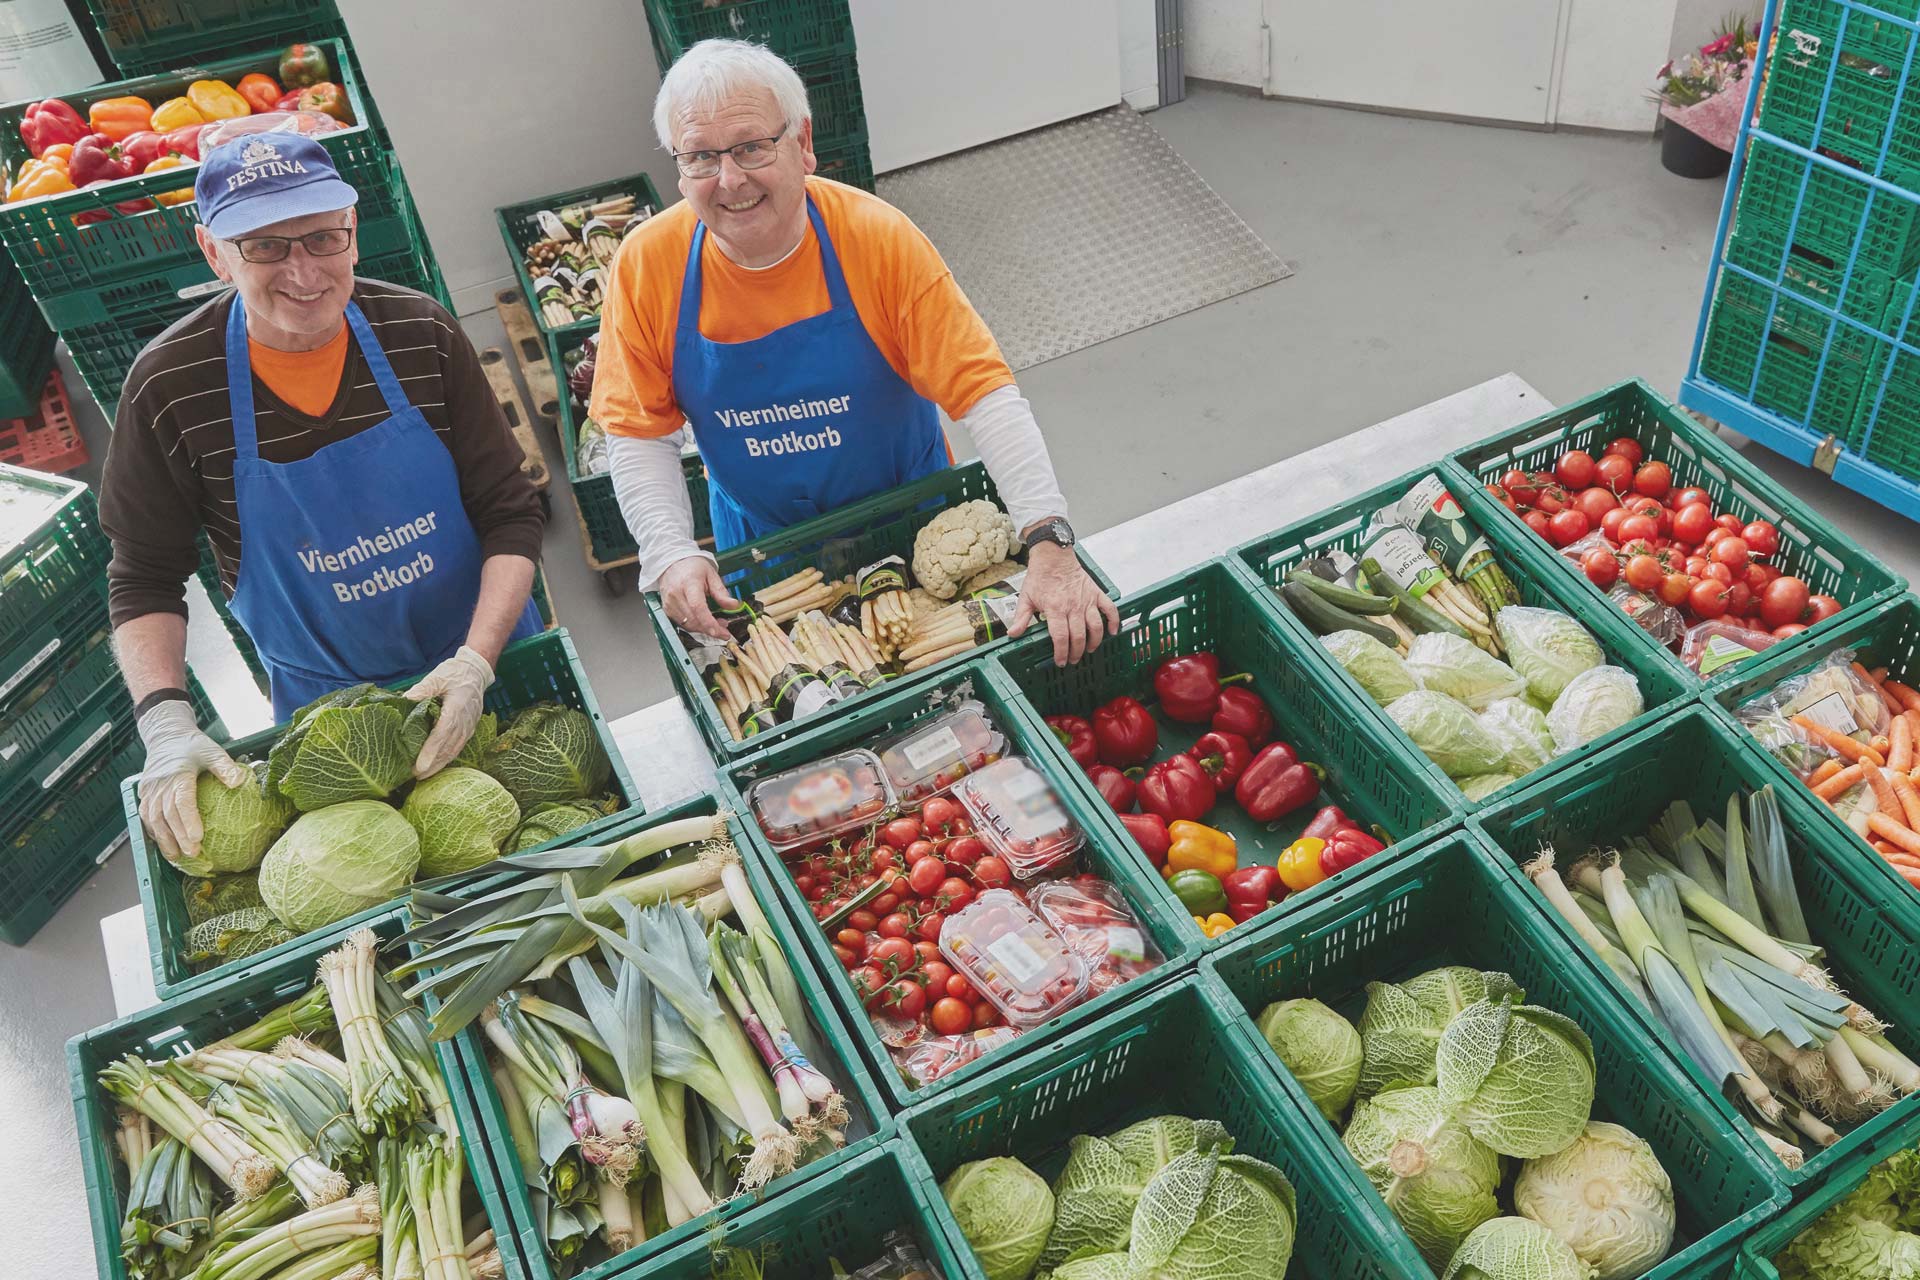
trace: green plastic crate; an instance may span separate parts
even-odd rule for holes
[[[623,810],[568,833],[572,843],[586,842],[630,819],[640,805],[640,794],[597,703],[567,631],[560,628],[518,641],[502,653],[485,703],[488,710],[504,714],[543,701],[561,702],[588,714],[613,765],[609,786],[623,801]],[[164,999],[220,984],[259,959],[276,957],[302,945],[304,937],[243,960],[231,961],[199,973],[193,972],[181,955],[190,928],[184,898],[184,878],[146,837],[139,817],[136,778],[128,778],[121,788],[121,813],[130,839],[157,993]],[[278,727],[227,744],[229,752],[241,759],[261,759],[282,734]],[[326,927],[332,935],[392,908],[388,902]]]
[[[27,659],[0,679],[0,793],[28,771],[38,747],[68,728],[94,693],[119,681],[103,589],[81,595],[57,616],[53,616],[15,652],[27,653]]]
[[[120,778],[139,769],[145,751],[138,739],[129,694],[116,677],[87,700],[58,734],[41,741],[25,771],[0,798],[0,847],[9,852],[0,869],[0,941],[22,946],[58,910],[117,846],[123,827],[116,798]],[[189,674],[187,688],[197,716],[215,735],[223,731],[197,681]]]
[[[1778,527],[1782,548],[1774,563],[1805,580],[1812,592],[1831,594],[1843,604],[1842,617],[1904,588],[1905,582],[1815,512],[1639,378],[1613,385],[1516,428],[1489,437],[1449,455],[1448,469],[1460,472],[1463,482],[1494,483],[1507,469],[1550,470],[1562,451],[1578,447],[1599,456],[1610,439],[1627,435],[1641,442],[1648,456],[1670,462],[1676,484],[1704,488],[1717,510],[1730,510],[1748,519],[1766,519]],[[1554,571],[1573,577],[1599,606],[1613,608],[1605,593],[1588,581],[1582,571],[1529,531],[1516,515],[1503,509],[1493,512],[1503,545],[1555,564]],[[1715,674],[1705,683],[1711,689],[1735,679],[1736,666]],[[1689,679],[1698,678],[1669,650],[1669,661]],[[1809,630],[1833,626],[1832,619]]]
[[[346,35],[346,26],[333,0],[87,0],[87,7],[116,68],[128,76],[155,74],[171,67],[222,56],[226,51],[251,49]]]
[[[8,652],[27,638],[50,613],[57,613],[67,602],[86,593],[104,574],[110,554],[109,542],[99,528],[95,496],[86,484],[0,463],[0,496],[26,489],[46,504],[47,514],[38,525],[10,544],[0,544],[0,653]]]
[[[766,871],[748,851],[739,819],[729,817],[729,826],[742,854],[748,881],[796,975],[814,1027],[827,1049],[829,1061],[816,1064],[839,1085],[852,1115],[845,1148],[774,1180],[761,1193],[740,1195],[711,1212],[635,1246],[623,1255],[575,1274],[577,1280],[608,1280],[683,1244],[699,1245],[709,1232],[731,1230],[732,1224],[764,1205],[780,1205],[794,1190],[810,1186],[836,1186],[853,1162],[882,1149],[895,1125],[832,1003],[809,972],[792,923],[775,905],[775,893]],[[444,1072],[462,1071],[469,1086],[455,1095],[462,1131],[479,1134],[498,1173],[498,1190],[511,1221],[515,1255],[523,1260],[527,1280],[556,1280],[557,1273],[548,1255],[527,1194],[527,1172],[522,1168],[487,1064],[486,1053],[477,1025],[435,1045]],[[655,815],[624,815],[610,828],[582,838],[577,831],[563,845],[615,842],[667,822],[715,813],[721,801],[713,795],[699,796]]]
[[[1920,356],[1891,342],[1875,341],[1848,446],[1872,462],[1908,479],[1920,481]],[[1909,347],[1920,348],[1920,315],[1913,306],[1914,282],[1910,280],[1893,285],[1879,330]]]
[[[1901,72],[1907,60],[1913,32],[1826,0],[1785,0],[1778,23],[1779,37],[1769,63],[1758,126],[1781,139],[1842,159],[1910,188],[1920,175],[1920,112],[1911,86],[1901,93]],[[1899,0],[1893,5],[1872,6],[1895,13]],[[1887,153],[1885,166],[1879,164],[1883,146]]]
[[[829,579],[848,575],[887,556],[898,555],[911,564],[914,534],[941,509],[976,499],[1001,500],[982,462],[962,463],[719,554],[717,566],[737,598],[792,575],[807,563],[817,565]],[[646,595],[650,620],[675,686],[717,761],[739,760],[808,731],[824,719],[836,719],[880,696],[874,691],[832,705],[824,714],[775,726],[742,742],[734,740],[709,691],[705,677],[695,665],[656,592]],[[1084,548],[1076,549],[1083,565],[1110,597],[1118,593]],[[1004,637],[968,652],[964,659],[975,658],[1007,642]],[[910,678],[948,669],[944,662]]]
[[[53,335],[35,305],[31,293],[17,269],[6,263],[0,263],[0,420],[32,417],[38,410],[52,360]]]
[[[1739,235],[1729,237],[1725,252],[1726,261],[1770,281],[1777,280],[1786,293],[1818,303],[1873,328],[1880,325],[1893,289],[1893,276],[1885,270],[1858,269],[1849,277],[1844,258],[1837,258],[1805,245],[1791,242],[1784,225],[1776,225],[1757,217],[1748,218]],[[1824,333],[1825,318],[1816,312],[1811,315],[1816,338]]]
[[[262,694],[270,697],[270,680],[249,633],[232,612],[216,559],[203,529],[196,537],[201,557],[196,573],[218,617]]]
[[[1920,679],[1920,600],[1909,592],[1886,601],[1808,643],[1781,644],[1740,669],[1742,679],[1712,692],[1707,703],[1718,709],[1738,733],[1746,734],[1736,715],[1740,705],[1761,696],[1785,679],[1813,670],[1837,650],[1853,649],[1856,660],[1870,669],[1887,665],[1896,680]],[[1751,744],[1766,755],[1778,775],[1778,788],[1799,792],[1833,834],[1829,847],[1836,858],[1850,858],[1869,883],[1881,883],[1887,910],[1898,915],[1920,937],[1920,893],[1850,831],[1831,808],[1806,793],[1802,782],[1756,740]]]
[[[180,171],[167,171],[0,208],[0,235],[36,298],[42,301],[80,291],[101,289],[152,275],[201,256],[195,237],[198,207],[193,200],[132,215],[114,214],[114,204],[177,190],[183,185]],[[359,191],[358,217],[368,227],[399,213],[390,179],[396,168],[391,147],[367,121],[366,100],[341,40],[317,41],[342,78],[340,83],[357,124],[316,138],[332,157],[342,179]],[[277,49],[96,87],[65,99],[84,116],[94,101],[129,95],[141,96],[155,104],[182,93],[193,80],[212,77],[233,84],[250,71],[277,74]],[[0,106],[0,157],[11,168],[28,156],[17,129],[28,102],[22,101]],[[73,216],[99,211],[109,214],[104,222],[76,228]]]
[[[901,1124],[919,1145],[935,1178],[944,1180],[965,1162],[1013,1154],[1050,1183],[1064,1164],[1071,1138],[1107,1134],[1137,1121],[1168,1113],[1219,1121],[1232,1134],[1235,1151],[1280,1167],[1296,1191],[1296,1237],[1287,1280],[1406,1280],[1421,1274],[1419,1256],[1352,1169],[1329,1147],[1304,1095],[1272,1071],[1237,1029],[1244,1019],[1231,998],[1209,974],[1193,974],[1134,1000],[1036,1053],[1009,1060],[965,1086],[907,1112]],[[962,1270],[947,1280],[984,1280],[984,1270],[949,1215],[947,1224]]]
[[[1229,990],[1247,1017],[1236,1020],[1236,1029],[1274,1074],[1294,1090],[1299,1086],[1256,1029],[1257,1017],[1271,1002],[1302,997],[1318,998],[1357,1024],[1373,981],[1400,981],[1439,966],[1456,964],[1508,973],[1525,989],[1528,1002],[1552,1009],[1578,1022],[1593,1042],[1597,1071],[1594,1118],[1620,1124],[1649,1142],[1674,1184],[1678,1226],[1673,1249],[1643,1280],[1704,1280],[1727,1275],[1741,1238],[1786,1205],[1789,1198],[1772,1160],[1762,1160],[1717,1112],[1698,1104],[1693,1085],[1675,1061],[1620,1009],[1583,964],[1568,962],[1538,907],[1472,835],[1460,831],[1398,860],[1393,866],[1300,915],[1260,924],[1202,963]],[[1309,1107],[1324,1140],[1345,1154],[1337,1132]],[[1430,1280],[1433,1271],[1409,1273]]]
[[[1699,365],[1704,376],[1744,397],[1751,386],[1753,402],[1787,416],[1817,433],[1849,440],[1874,341],[1867,332],[1828,318],[1780,289],[1725,271],[1720,276]]]
[[[99,1071],[131,1052],[158,1062],[221,1038],[312,987],[320,957],[340,942],[339,936],[315,937],[259,958],[234,974],[231,981],[171,1000],[69,1039],[66,1052],[97,1270],[100,1280],[128,1280],[118,1240],[129,1178],[115,1146],[117,1102],[96,1083]],[[494,1180],[489,1149],[469,1129],[460,1135],[470,1177],[482,1195],[463,1198],[464,1211],[485,1209],[510,1275],[520,1262],[512,1254],[514,1235],[485,1194]],[[384,940],[393,939],[405,926],[401,911],[391,910],[363,922]],[[465,1079],[441,1066],[456,1106],[464,1101]]]
[[[974,662],[934,683],[905,684],[723,774],[729,806],[748,813],[744,796],[754,781],[828,756],[843,749],[877,744],[904,732],[914,722],[970,697],[983,702],[989,719],[1010,739],[1006,754],[1025,756],[1042,772],[1088,840],[1079,857],[1087,869],[1118,887],[1167,962],[1152,973],[1090,999],[1014,1043],[919,1089],[901,1077],[869,1021],[856,992],[788,870],[754,823],[745,823],[751,860],[763,866],[808,952],[817,978],[829,989],[848,1022],[879,1085],[897,1110],[946,1092],[1011,1057],[1021,1057],[1069,1029],[1084,1026],[1108,1009],[1139,998],[1139,992],[1188,967],[1187,961],[1198,949],[1200,939],[1105,805],[1077,781],[1079,769],[1046,746],[1053,737],[1020,712],[1015,687],[987,663]]]
[[[875,177],[866,134],[857,137],[816,143],[815,150],[817,164],[816,175],[869,191],[875,190]]]
[[[535,215],[544,210],[556,211],[576,204],[590,203],[622,195],[636,196],[639,207],[658,215],[665,207],[650,177],[643,173],[603,181],[495,209],[496,221],[523,298],[541,335],[573,334],[584,335],[599,331],[598,316],[584,318],[562,326],[548,326],[535,302],[532,280],[525,263],[525,250],[544,239]]]
[[[1319,798],[1270,824],[1255,824],[1226,796],[1203,821],[1236,837],[1242,865],[1272,864],[1324,804],[1339,804],[1357,821],[1382,826],[1391,838],[1389,850],[1282,902],[1275,913],[1289,913],[1366,875],[1459,815],[1459,792],[1316,653],[1318,646],[1290,635],[1259,601],[1263,591],[1222,558],[1129,596],[1119,603],[1121,630],[1075,666],[1055,667],[1047,640],[1025,641],[1003,652],[997,664],[1021,691],[1033,732],[1084,804],[1103,804],[1040,717],[1062,713],[1090,717],[1095,708],[1121,694],[1152,703],[1152,670],[1166,658],[1203,649],[1218,654],[1223,673],[1245,672],[1274,715],[1276,740],[1293,743],[1302,758],[1320,763],[1328,773]],[[1174,723],[1156,714],[1161,731],[1157,759],[1188,748],[1206,727]],[[1159,877],[1152,878],[1164,906],[1183,922],[1187,936],[1200,945],[1199,930]],[[1235,930],[1201,945],[1219,947]]]
[[[1647,709],[1629,724],[1597,741],[1603,744],[1631,734],[1661,716],[1667,708],[1692,697],[1695,685],[1665,662],[1652,639],[1611,607],[1598,607],[1563,576],[1543,574],[1533,562],[1511,552],[1504,543],[1514,535],[1488,508],[1494,506],[1479,486],[1448,483],[1472,523],[1486,535],[1498,561],[1519,590],[1522,605],[1556,609],[1577,619],[1598,640],[1610,663],[1630,671],[1638,680]],[[1235,549],[1230,557],[1256,578],[1260,603],[1286,633],[1296,649],[1322,661],[1327,679],[1338,681],[1353,699],[1372,709],[1384,732],[1412,747],[1402,732],[1327,652],[1314,635],[1273,590],[1302,561],[1337,549],[1358,558],[1368,523],[1375,512],[1398,499],[1437,468],[1427,467],[1406,474],[1350,501]],[[1446,775],[1413,747],[1428,776],[1439,778],[1457,809],[1476,807]],[[1576,758],[1571,753],[1526,776],[1534,780]],[[1525,784],[1522,779],[1493,796]]]
[[[1920,264],[1920,204],[1875,188],[1863,178],[1844,171],[1845,162],[1808,159],[1760,136],[1751,139],[1736,206],[1733,234],[1746,234],[1753,219],[1790,229],[1795,242],[1811,246],[1844,263],[1858,250],[1854,267],[1889,271],[1898,276]]]
[[[855,38],[848,0],[724,0],[719,4],[702,0],[647,0],[646,11],[656,47],[667,51],[666,66],[695,43],[710,38],[736,39],[766,45],[789,61],[799,62],[811,55],[829,54],[851,49]]]
[[[1469,820],[1502,856],[1514,883],[1533,894],[1517,866],[1547,844],[1569,861],[1593,846],[1643,832],[1675,800],[1686,799],[1699,819],[1724,816],[1728,795],[1775,784],[1799,893],[1811,936],[1826,949],[1826,965],[1839,987],[1893,1024],[1887,1034],[1909,1057],[1920,1052],[1920,936],[1885,909],[1885,883],[1862,875],[1858,855],[1810,810],[1806,799],[1781,782],[1758,748],[1706,706],[1694,706]],[[1799,1170],[1775,1170],[1797,1196],[1823,1179],[1832,1168],[1897,1124],[1920,1112],[1920,1095],[1914,1095],[1844,1134],[1834,1146],[1810,1152]],[[1562,946],[1575,951],[1627,1015],[1641,1023],[1650,1039],[1670,1044],[1669,1034],[1558,916],[1543,910]],[[1702,1102],[1731,1124],[1764,1161],[1775,1157],[1689,1059],[1681,1061]]]
[[[1771,1260],[1830,1208],[1858,1187],[1874,1167],[1896,1153],[1920,1147],[1920,1116],[1915,1116],[1863,1147],[1842,1165],[1831,1170],[1825,1179],[1779,1217],[1756,1230],[1740,1249],[1741,1269],[1735,1274],[1743,1280],[1780,1280],[1780,1273]]]
[[[1783,42],[1793,39],[1792,32],[1799,29],[1820,39],[1838,35],[1842,15],[1846,15],[1845,52],[1865,60],[1876,62],[1897,73],[1905,59],[1912,29],[1873,16],[1875,12],[1910,21],[1920,19],[1920,0],[1862,0],[1859,7],[1836,0],[1784,0],[1776,26]]]

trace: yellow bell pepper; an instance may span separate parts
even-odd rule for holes
[[[171,169],[195,167],[193,162],[176,153],[168,153],[158,157],[146,166],[144,173],[152,173]],[[157,203],[164,206],[173,206],[194,200],[194,188],[190,187],[155,194],[152,198]]]
[[[230,85],[220,80],[197,80],[188,87],[187,99],[208,122],[250,115],[253,107]]]
[[[1177,820],[1167,826],[1171,841],[1162,874],[1168,878],[1184,870],[1203,870],[1223,880],[1238,868],[1237,846],[1233,837],[1224,832],[1193,821]]]
[[[52,162],[42,159],[28,162],[20,170],[7,190],[7,202],[16,202],[69,192],[75,189],[63,162]]]
[[[1326,843],[1322,838],[1302,837],[1282,851],[1275,864],[1282,881],[1290,891],[1297,892],[1310,888],[1327,878],[1319,860]]]
[[[61,143],[48,146],[37,159],[44,163],[56,163],[63,171],[68,169],[74,145],[70,143]]]
[[[168,99],[155,108],[152,114],[150,127],[154,132],[165,133],[181,128],[208,123],[208,118],[185,96]]]
[[[1234,920],[1224,913],[1214,913],[1204,917],[1196,916],[1191,917],[1205,938],[1211,939],[1216,938],[1234,926]]]

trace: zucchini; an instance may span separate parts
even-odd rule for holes
[[[1432,607],[1416,599],[1380,571],[1377,561],[1369,559],[1362,566],[1370,582],[1385,587],[1394,602],[1396,615],[1415,631],[1421,633],[1444,632],[1471,639],[1463,628]]]
[[[1374,616],[1392,613],[1395,607],[1392,599],[1367,592],[1347,588],[1319,577],[1304,569],[1296,569],[1289,572],[1286,580],[1302,585],[1331,604],[1352,614]]]
[[[1361,632],[1391,647],[1397,647],[1401,641],[1393,632],[1369,619],[1339,608],[1299,583],[1290,581],[1278,588],[1282,598],[1307,627],[1317,635],[1327,635],[1337,631],[1350,630]]]

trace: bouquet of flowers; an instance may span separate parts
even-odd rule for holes
[[[1732,150],[1747,87],[1757,53],[1757,24],[1743,17],[1729,17],[1721,23],[1715,38],[1682,58],[1671,60],[1656,73],[1657,85],[1651,97],[1661,104],[1661,115],[1726,151]]]

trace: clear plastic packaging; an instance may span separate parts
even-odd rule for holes
[[[898,804],[914,804],[949,790],[963,778],[999,760],[1005,755],[1007,740],[988,717],[981,702],[969,700],[928,722],[918,726],[882,749],[879,756]]]
[[[938,943],[942,954],[1005,1018],[1010,1026],[1024,1029],[1038,1026],[1082,1001],[1089,987],[1090,967],[1081,953],[1012,891],[998,889],[986,891],[965,909],[947,918]]]
[[[1685,664],[1704,679],[1727,667],[1750,658],[1779,642],[1778,638],[1765,631],[1749,629],[1729,619],[1714,619],[1701,622],[1687,630],[1682,638],[1680,654]]]
[[[1822,726],[1864,743],[1887,731],[1891,720],[1885,705],[1875,688],[1851,669],[1857,655],[1849,648],[1833,651],[1818,667],[1785,680],[1735,709],[1737,717],[1760,744],[1803,779],[1837,753],[1792,722],[1794,716],[1803,714]]]
[[[1609,598],[1637,625],[1664,646],[1670,646],[1680,638],[1685,629],[1685,620],[1679,610],[1620,582],[1615,584],[1608,592]]]
[[[964,778],[953,791],[972,821],[977,833],[1007,864],[1015,877],[1026,880],[1063,862],[1080,849],[1086,839],[1042,773],[1024,758],[1006,758]]]
[[[872,821],[893,805],[879,758],[865,749],[854,749],[756,782],[747,793],[748,808],[775,851],[783,851],[817,841]]]
[[[262,113],[222,120],[209,125],[199,137],[198,143],[202,157],[219,145],[235,138],[268,132],[293,132],[311,136],[339,131],[349,127],[333,117],[321,112],[308,110]]]
[[[1044,882],[1027,891],[1028,904],[1078,952],[1092,968],[1088,995],[1096,995],[1147,973],[1164,962],[1164,958],[1117,887],[1090,875],[1067,880]]]
[[[1020,1031],[1010,1026],[997,1026],[952,1036],[925,1035],[906,1045],[892,1050],[893,1060],[909,1082],[918,1087],[924,1087],[966,1066],[1018,1038]]]

